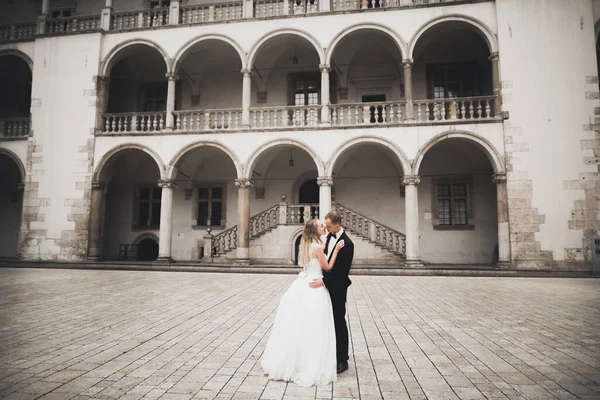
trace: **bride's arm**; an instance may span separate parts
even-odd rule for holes
[[[336,245],[333,253],[331,259],[327,263],[327,259],[324,253],[324,249],[320,245],[316,250],[316,256],[319,261],[320,265],[324,270],[329,271],[332,269],[336,259],[339,251],[344,245],[344,241],[340,240]]]

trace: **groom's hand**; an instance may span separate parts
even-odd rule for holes
[[[318,288],[323,286],[324,284],[322,280],[323,279],[313,279],[309,284],[310,287],[313,288]]]

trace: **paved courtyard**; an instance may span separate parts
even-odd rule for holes
[[[600,399],[600,279],[425,277],[380,277],[356,276],[349,292],[350,370],[339,376],[335,384],[316,388],[301,388],[293,384],[268,381],[259,370],[259,360],[267,339],[280,295],[295,277],[290,275],[271,275],[29,269],[4,269],[0,269],[0,398],[13,399],[380,399]]]

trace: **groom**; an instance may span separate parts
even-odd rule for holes
[[[335,211],[331,211],[325,217],[325,223],[328,233],[324,251],[329,261],[338,241],[344,240],[344,245],[339,252],[333,267],[329,272],[323,271],[323,279],[314,279],[310,284],[311,287],[316,288],[325,285],[329,292],[332,304],[336,337],[337,373],[342,373],[348,369],[348,332],[345,318],[347,289],[351,284],[348,274],[352,263],[354,252],[354,245],[341,226],[341,216]]]

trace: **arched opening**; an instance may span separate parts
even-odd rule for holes
[[[316,179],[309,179],[304,182],[300,187],[298,196],[300,204],[319,204],[319,187]]]
[[[403,56],[399,50],[397,42],[387,33],[376,29],[367,28],[356,30],[346,35],[336,44],[331,57],[331,68],[330,79],[333,125],[351,125],[365,122],[372,123],[397,122],[398,114],[398,102],[404,99],[404,81],[402,67]],[[363,112],[365,105],[369,107],[370,113],[366,121]]]
[[[0,258],[12,258],[17,256],[18,252],[18,243],[23,201],[23,190],[21,172],[15,160],[5,154],[0,152],[0,253]]]
[[[10,54],[8,55],[0,55],[0,137],[27,137],[29,133],[30,110],[31,102],[32,75],[30,67],[24,59],[15,55]]]
[[[158,257],[159,248],[158,243],[155,239],[151,238],[146,238],[141,240],[137,247],[137,261],[155,261]]]
[[[162,189],[158,186],[158,182],[161,178],[160,170],[154,158],[144,151],[137,148],[126,148],[115,153],[106,161],[97,175],[99,181],[106,183],[105,201],[103,203],[101,237],[102,258],[106,260],[131,259],[137,258],[137,251],[133,247],[137,238],[142,233],[157,237],[159,232]]]
[[[298,258],[299,254],[300,244],[302,237],[302,235],[300,235],[295,239],[294,246],[294,260],[293,258],[294,264],[298,265]]]
[[[104,121],[104,130],[108,132],[132,132],[155,131],[164,129],[166,122],[166,109],[168,81],[166,75],[167,69],[164,57],[158,50],[146,44],[133,44],[122,49],[111,59],[108,72],[109,80],[108,96]]]
[[[497,190],[496,185],[492,180],[494,169],[485,151],[476,142],[463,138],[449,138],[436,143],[425,153],[419,168],[420,183],[418,187],[419,203],[419,214],[425,216],[420,221],[420,254],[423,262],[438,264],[494,264],[498,258],[498,235]]]
[[[300,193],[302,184],[308,181],[315,182],[320,170],[315,159],[305,150],[293,144],[282,144],[270,147],[258,154],[250,166],[251,177],[254,181],[256,199],[251,202],[251,214],[264,210],[278,203],[283,195],[287,197],[289,215],[292,223],[303,223],[308,218],[318,217],[318,201],[311,203],[305,202],[301,204]],[[315,200],[314,195],[309,199],[302,198],[302,200]],[[310,204],[309,208],[305,209],[306,204]],[[309,189],[307,185],[307,194]]]
[[[482,32],[469,22],[449,20],[438,23],[432,26],[421,35],[414,46],[412,57],[414,61],[412,69],[413,85],[413,97],[416,101],[414,115],[423,120],[432,120],[484,118],[494,115],[492,66],[489,57],[491,52]]]
[[[287,33],[271,37],[261,44],[251,61],[253,68],[253,74],[251,106],[274,108],[268,112],[264,109],[256,110],[251,110],[251,125],[258,127],[299,126],[317,126],[320,121],[321,87],[320,56],[315,47],[309,40],[296,34]],[[290,106],[290,108],[280,108],[283,106]]]
[[[177,228],[178,236],[173,242],[172,257],[179,260],[194,260],[200,257],[203,238],[207,233],[207,228],[210,227],[213,235],[218,235],[222,231],[238,224],[237,212],[238,190],[234,181],[238,177],[235,163],[225,151],[217,147],[199,144],[177,157],[174,166],[172,179],[177,182],[177,186],[174,190],[173,209],[173,226]],[[204,249],[204,255],[209,253]]]
[[[176,89],[175,110],[183,110],[175,113],[175,125],[178,130],[184,130],[225,129],[232,129],[241,127],[242,87],[242,61],[238,52],[231,44],[221,39],[214,38],[200,41],[187,48],[177,63],[176,72],[178,79]]]

